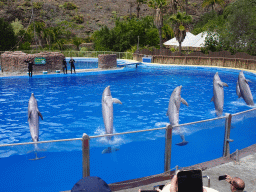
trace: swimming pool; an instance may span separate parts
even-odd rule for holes
[[[90,136],[104,134],[104,126],[101,111],[101,99],[104,88],[110,84],[112,96],[121,100],[124,105],[114,105],[114,128],[117,133],[165,126],[168,121],[166,114],[170,96],[174,88],[183,85],[181,96],[188,102],[189,106],[181,105],[180,114],[180,124],[207,119],[215,117],[214,104],[210,101],[213,94],[212,82],[214,74],[218,71],[221,80],[230,86],[224,89],[225,96],[224,113],[235,113],[250,109],[243,100],[237,98],[235,87],[239,71],[230,69],[178,66],[139,65],[138,68],[130,67],[115,71],[87,73],[44,75],[30,77],[12,77],[0,78],[0,102],[1,106],[0,144],[26,142],[31,141],[27,120],[27,111],[28,101],[33,91],[37,100],[39,109],[45,119],[40,121],[40,141],[49,140],[74,138],[81,137],[84,132]],[[21,146],[0,148],[1,157],[0,161],[1,171],[0,188],[6,191],[29,191],[33,190],[40,191],[54,191],[69,190],[82,176],[82,165],[81,140],[61,143],[40,144],[39,148],[45,151],[38,152],[38,156],[47,156],[43,159],[38,161],[29,161],[35,154],[26,152],[33,150],[33,146]],[[90,148],[91,175],[96,175],[110,183],[151,175],[163,172],[165,134],[164,130],[150,132],[140,133],[115,137],[111,144],[120,148],[117,152],[110,154],[101,154],[102,150],[109,146],[104,138],[90,140]],[[181,147],[173,144],[180,142],[180,137],[174,131],[172,151],[172,167],[178,165],[182,167],[209,160],[222,156],[225,119],[185,127],[185,134],[188,145]],[[255,126],[255,115],[252,111],[248,116],[243,115],[234,117],[232,124],[231,138],[235,140],[231,145],[231,152],[248,146],[255,143],[256,139]],[[254,74],[245,72],[245,77],[251,80],[250,87],[254,97],[256,92],[256,78]]]

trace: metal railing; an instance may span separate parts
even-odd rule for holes
[[[23,145],[31,145],[35,144],[52,143],[56,142],[75,141],[81,140],[82,142],[82,152],[83,177],[91,175],[90,174],[90,139],[110,136],[114,136],[130,134],[145,132],[161,130],[165,130],[165,142],[164,165],[164,172],[170,171],[171,165],[172,140],[172,130],[177,127],[182,127],[190,125],[196,124],[223,119],[225,119],[225,126],[224,123],[225,129],[225,134],[223,146],[223,157],[230,155],[230,142],[234,141],[230,138],[231,122],[232,116],[235,116],[241,114],[250,112],[256,110],[256,108],[252,109],[231,115],[232,114],[226,114],[225,116],[204,120],[194,122],[171,126],[169,124],[165,127],[156,128],[144,130],[132,131],[120,133],[108,134],[93,136],[89,136],[85,133],[84,133],[82,138],[73,138],[69,139],[53,140],[46,141],[32,142],[20,143],[8,144],[4,144],[0,145],[0,147],[5,147]]]

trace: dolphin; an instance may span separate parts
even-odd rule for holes
[[[34,93],[32,93],[30,99],[29,98],[28,109],[28,120],[31,136],[33,142],[38,142],[39,140],[39,115],[43,121],[43,117],[38,108],[38,106],[36,98],[34,97]],[[32,160],[42,159],[37,157],[37,153],[35,151],[36,155],[36,158]],[[36,150],[38,150],[38,147],[36,143],[35,146]]]
[[[181,97],[181,90],[182,86],[179,86],[175,88],[171,95],[169,102],[167,114],[168,117],[171,125],[178,125],[179,123],[179,117],[180,103],[182,103],[188,106],[188,103],[182,98]],[[188,143],[185,139],[184,134],[183,136],[180,132],[180,136],[182,140],[182,142],[175,145],[177,145],[182,146],[187,144]],[[178,130],[180,129],[179,127]]]
[[[216,72],[215,76],[214,74],[213,85],[213,96],[211,100],[212,101],[214,102],[216,114],[217,116],[221,116],[223,112],[224,100],[224,93],[223,86],[229,87],[228,86],[226,83],[222,82],[218,74],[218,72]]]
[[[104,91],[102,95],[102,112],[105,129],[105,134],[113,134],[113,103],[116,103],[121,104],[123,103],[119,100],[115,98],[112,98],[111,92],[110,90],[110,86],[107,86]],[[114,150],[112,150],[108,148],[108,150],[105,150],[102,152],[106,151],[108,151],[104,153],[109,153]],[[107,136],[107,139],[110,141],[112,138],[112,136]]]
[[[243,71],[240,71],[238,78],[237,84],[236,87],[236,91],[239,98],[242,97],[246,103],[248,105],[249,105],[253,106],[254,104],[253,98],[248,82],[252,82],[251,81],[246,79],[243,73]]]

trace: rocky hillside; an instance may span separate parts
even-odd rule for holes
[[[137,9],[136,0],[74,0],[70,1],[54,0],[33,0],[35,20],[38,21],[43,21],[50,26],[64,20],[76,23],[83,27],[79,29],[73,29],[73,33],[77,34],[82,37],[86,37],[90,33],[101,28],[102,26],[106,25],[111,28],[114,27],[114,16],[123,17],[129,17],[131,13],[137,16]],[[22,21],[22,23],[25,27],[31,22],[32,8],[30,0],[0,0],[0,16],[11,22],[17,18]],[[208,11],[208,9],[203,9],[201,5],[203,0],[188,0],[188,14],[192,15],[195,22],[201,14]],[[152,15],[154,14],[154,10],[144,3],[140,8],[140,16]],[[166,14],[171,14],[171,8],[169,7],[165,10]]]

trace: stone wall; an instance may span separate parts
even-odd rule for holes
[[[43,72],[41,71],[55,72],[55,70],[61,70],[62,68],[62,62],[65,57],[62,53],[54,52],[43,52],[35,54],[27,54],[23,52],[19,51],[11,52],[8,51],[1,54],[1,68],[2,72],[12,73],[13,72],[20,73],[24,73],[28,71],[28,64],[24,61],[27,59],[33,59],[37,57],[44,57],[46,60],[46,64],[37,64],[33,66],[33,72]]]
[[[111,68],[116,68],[117,66],[117,55],[115,54],[101,54],[99,55],[98,56],[98,68],[106,69]]]

